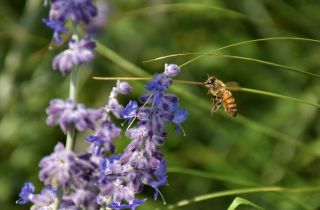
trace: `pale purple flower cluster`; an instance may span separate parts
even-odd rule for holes
[[[53,61],[52,66],[54,70],[59,70],[64,77],[72,71],[72,68],[81,64],[88,63],[93,60],[95,44],[91,37],[92,33],[98,30],[104,23],[107,11],[106,6],[101,6],[105,9],[99,10],[97,9],[92,0],[51,0],[51,6],[48,19],[43,19],[43,23],[54,31],[53,38],[57,44],[61,45],[63,42],[61,36],[61,34],[69,32],[65,25],[69,19],[72,22],[73,26],[72,32],[74,33],[72,37],[69,41],[69,49],[67,49],[56,56]],[[86,30],[78,30],[77,26],[81,26]],[[84,35],[80,38],[81,31],[84,31]],[[48,4],[47,0],[44,4]]]
[[[56,70],[58,69],[61,73],[64,76],[68,75],[71,71],[72,67],[75,66],[85,63],[89,63],[94,57],[94,54],[93,49],[95,48],[95,44],[89,36],[84,37],[84,38],[79,40],[78,36],[77,35],[73,35],[69,42],[69,49],[65,50],[56,56],[53,61],[52,64],[53,69]]]
[[[159,187],[167,183],[166,166],[166,162],[164,156],[160,150],[160,146],[164,143],[164,139],[167,135],[164,125],[171,123],[180,124],[187,118],[187,110],[179,110],[178,98],[171,94],[164,93],[172,83],[172,77],[177,75],[181,69],[177,65],[171,64],[165,66],[165,72],[161,74],[156,74],[151,81],[145,88],[151,92],[142,96],[140,100],[143,105],[139,107],[137,102],[131,100],[121,113],[123,118],[129,120],[129,126],[133,123],[136,118],[138,121],[135,127],[127,129],[126,136],[130,138],[131,142],[126,148],[124,153],[117,156],[112,156],[101,161],[100,168],[101,175],[99,181],[100,193],[98,197],[98,203],[115,209],[128,208],[134,209],[137,206],[142,204],[145,200],[138,200],[134,195],[142,191],[145,184],[155,189],[154,198],[158,198]]]
[[[49,106],[46,110],[47,116],[48,114],[47,120],[47,124],[52,126],[53,125],[59,125],[63,132],[66,133],[71,126],[75,127],[79,131],[84,131],[87,129],[94,129],[96,121],[102,118],[103,114],[103,109],[86,109],[83,104],[78,104],[71,99],[63,100],[59,99],[55,99],[51,101]]]
[[[111,120],[110,113],[112,113],[116,118],[120,119],[121,117],[120,113],[123,111],[123,107],[118,101],[116,97],[120,94],[127,94],[132,91],[132,87],[126,82],[122,82],[118,81],[117,86],[113,88],[109,96],[109,99],[107,104],[103,110],[103,118],[101,124],[97,128],[93,134],[86,137],[86,140],[91,143],[91,147],[89,148],[89,152],[96,156],[102,156],[109,152],[113,153],[115,149],[114,144],[112,140],[120,135],[121,129],[116,126]]]
[[[58,143],[55,148],[55,151],[49,156],[44,158],[40,163],[41,170],[39,176],[39,177],[46,185],[39,194],[34,194],[35,189],[32,183],[28,182],[23,186],[19,195],[20,198],[17,202],[17,204],[24,204],[30,202],[33,204],[31,209],[53,209],[55,199],[58,195],[57,188],[58,186],[65,190],[59,209],[64,210],[77,210],[84,209],[93,210],[98,209],[98,205],[96,201],[96,196],[98,192],[98,188],[95,184],[97,177],[93,175],[96,168],[96,165],[91,162],[88,155],[76,155],[70,151],[66,151],[62,144]]]
[[[76,210],[85,209],[93,210],[105,207],[112,209],[129,209],[133,210],[144,203],[146,199],[136,199],[136,194],[141,192],[146,185],[155,189],[154,198],[158,199],[159,187],[167,183],[167,177],[166,162],[160,148],[167,134],[164,125],[173,123],[179,132],[180,124],[187,118],[187,111],[179,109],[178,98],[171,94],[165,93],[172,83],[172,77],[176,76],[180,70],[176,64],[165,65],[164,73],[155,75],[152,80],[145,88],[151,92],[140,97],[141,106],[135,101],[130,101],[125,108],[117,101],[118,94],[128,94],[132,89],[128,83],[118,81],[116,86],[112,89],[106,106],[102,109],[91,110],[70,100],[52,100],[47,110],[48,117],[47,123],[51,125],[59,125],[64,132],[72,126],[81,131],[89,128],[95,131],[85,139],[90,143],[87,153],[79,154],[68,150],[59,142],[55,147],[54,152],[40,161],[39,179],[46,185],[39,194],[34,194],[35,188],[31,183],[26,183],[23,187],[19,196],[18,204],[33,203],[32,209],[51,209],[56,199],[59,195],[59,189],[64,191],[59,209],[72,209]],[[114,139],[120,135],[121,129],[112,122],[112,117],[128,121],[129,125],[125,134],[131,141],[122,154],[113,154],[115,150]]]
[[[71,20],[74,25],[81,23],[85,24],[89,24],[91,19],[93,19],[97,14],[97,9],[91,0],[51,0],[51,6],[48,19],[43,19],[43,22],[50,28],[54,30],[54,39],[56,43],[61,44],[62,42],[60,34],[68,31],[64,28],[64,26],[68,20]]]

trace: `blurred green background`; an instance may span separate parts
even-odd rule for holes
[[[187,136],[176,135],[172,127],[168,127],[170,133],[163,148],[169,167],[169,185],[160,189],[168,203],[172,204],[184,199],[191,199],[197,196],[222,191],[255,187],[277,186],[298,189],[294,191],[239,194],[210,199],[185,206],[180,209],[227,209],[237,195],[267,209],[320,209],[320,137],[319,108],[284,100],[242,92],[233,92],[239,108],[239,116],[232,118],[221,109],[211,117],[210,113],[211,105],[205,88],[190,85],[174,84],[172,91],[180,97],[181,106],[189,110],[189,117],[183,125]],[[104,105],[108,94],[115,82],[92,81],[91,76],[141,76],[162,71],[165,63],[176,63],[180,65],[196,56],[183,56],[147,63],[143,61],[170,54],[190,52],[206,52],[227,45],[248,40],[270,37],[300,37],[320,39],[320,2],[315,0],[304,1],[300,0],[244,0],[240,1],[226,0],[171,1],[162,0],[109,0],[109,14],[105,27],[95,39],[108,48],[102,54],[100,49],[93,64],[81,67],[79,101],[96,108]],[[47,14],[49,8],[44,8],[42,0],[16,1],[1,0],[0,5],[0,199],[0,209],[27,209],[29,206],[18,206],[14,203],[25,180],[34,182],[38,191],[42,186],[38,180],[39,160],[50,153],[58,140],[64,142],[65,137],[57,127],[45,126],[45,110],[52,98],[67,98],[69,78],[64,78],[50,67],[54,56],[66,46],[49,51],[48,47],[53,33],[40,22]],[[319,78],[298,74],[285,69],[255,62],[218,56],[206,56],[184,67],[178,78],[182,80],[203,81],[209,75],[214,75],[224,81],[236,81],[242,86],[279,93],[315,103],[319,103],[320,95]],[[281,64],[309,72],[320,74],[319,43],[288,40],[276,40],[239,45],[219,52],[221,54],[254,58]],[[154,202],[152,189],[147,188],[141,197],[148,197],[147,203],[138,209],[164,208],[160,199]],[[144,93],[143,86],[146,82],[131,82],[135,91],[131,96],[119,98],[123,103]],[[128,143],[128,138],[117,140],[118,152]],[[76,147],[79,151],[83,149],[83,140],[79,140]],[[317,190],[307,190],[319,186]]]

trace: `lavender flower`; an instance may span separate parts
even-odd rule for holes
[[[55,99],[50,102],[49,106],[46,110],[47,115],[48,113],[47,122],[48,125],[55,125],[59,124],[61,129],[65,132],[73,125],[78,131],[83,131],[87,129],[95,129],[95,122],[102,117],[102,110],[86,109],[83,104],[77,104],[73,101],[69,99],[65,101],[60,99]]]
[[[116,87],[113,88],[109,96],[109,100],[103,111],[103,116],[100,126],[96,129],[95,133],[90,135],[86,137],[86,140],[91,143],[91,148],[90,146],[89,152],[95,156],[105,155],[104,154],[109,151],[112,153],[114,152],[115,148],[113,141],[113,139],[120,135],[121,129],[117,127],[110,119],[110,112],[117,118],[121,118],[120,114],[123,110],[123,106],[118,102],[117,98],[118,94],[127,94],[132,91],[132,87],[126,82],[122,82],[118,81]]]
[[[126,136],[132,139],[130,144],[126,148],[123,154],[116,156],[112,156],[106,159],[102,159],[99,167],[101,175],[98,183],[100,190],[98,198],[98,203],[109,207],[118,209],[127,208],[135,209],[136,206],[142,204],[145,200],[135,200],[134,194],[142,191],[144,185],[149,185],[155,189],[154,199],[158,197],[159,187],[167,183],[166,166],[166,162],[163,155],[160,150],[160,146],[162,145],[167,134],[164,128],[165,124],[174,123],[180,127],[182,122],[186,119],[187,114],[187,110],[179,110],[178,98],[171,94],[164,93],[172,83],[171,77],[176,75],[179,71],[176,65],[171,64],[169,71],[167,65],[164,73],[155,75],[152,81],[145,88],[152,93],[143,95],[139,100],[145,104],[139,108],[137,101],[130,101],[121,113],[122,118],[130,120],[139,119],[135,127],[131,128],[126,131]]]
[[[73,66],[81,64],[90,62],[94,57],[94,54],[93,49],[95,48],[95,44],[90,37],[91,36],[87,36],[84,38],[79,40],[78,36],[74,35],[73,36],[69,42],[69,49],[66,50],[56,56],[53,61],[52,66],[54,70],[58,70],[57,69],[61,72],[63,76],[65,76],[70,73],[73,67]]]
[[[50,155],[44,158],[40,161],[40,165],[41,169],[39,175],[40,180],[44,182],[48,186],[54,186],[55,188],[62,187],[63,190],[69,192],[63,198],[63,205],[67,206],[66,209],[79,209],[83,208],[92,210],[97,209],[96,197],[98,193],[98,189],[95,184],[95,183],[98,178],[95,174],[97,173],[97,166],[92,162],[89,154],[77,155],[71,151],[65,149],[61,143],[58,143],[55,147],[54,152]],[[24,190],[24,194],[27,194],[28,190]],[[26,196],[22,197],[25,198]]]
[[[64,26],[67,20],[70,19],[76,25],[81,22],[87,25],[97,14],[97,9],[93,4],[92,0],[51,0],[51,8],[49,14],[49,18],[43,21],[48,27],[54,30],[54,38],[57,44],[61,44],[61,40],[59,37],[59,33],[64,33],[68,30],[64,30]],[[48,1],[45,1],[44,4],[48,4]]]
[[[172,64],[169,68],[166,64],[164,73],[155,75],[153,79],[145,88],[151,92],[144,95],[139,100],[144,104],[140,107],[137,102],[131,100],[124,108],[117,100],[117,95],[130,93],[132,89],[128,83],[118,81],[116,86],[112,90],[109,96],[109,100],[104,108],[95,110],[87,109],[81,104],[77,104],[69,99],[64,101],[59,99],[52,100],[46,111],[48,115],[47,124],[52,125],[59,125],[65,133],[70,127],[74,127],[81,131],[95,128],[94,132],[85,138],[90,144],[88,152],[83,154],[78,154],[66,149],[60,142],[55,146],[54,152],[40,161],[39,179],[47,186],[38,194],[34,194],[35,188],[30,182],[24,185],[19,196],[18,204],[33,203],[32,209],[51,209],[57,196],[56,189],[62,189],[64,192],[59,209],[79,210],[84,209],[93,210],[105,207],[113,209],[129,209],[133,210],[144,203],[147,199],[137,199],[135,195],[141,192],[146,185],[154,188],[154,199],[158,199],[159,188],[167,183],[166,162],[160,148],[167,135],[165,125],[174,124],[177,130],[182,129],[181,124],[187,117],[187,111],[179,109],[179,102],[178,97],[172,94],[165,93],[172,83],[172,77],[176,75],[179,70],[176,65]],[[115,151],[113,140],[120,135],[120,129],[111,121],[111,113],[117,118],[128,119],[131,125],[136,118],[137,120],[135,127],[127,128],[125,135],[131,139],[123,154],[105,156]]]

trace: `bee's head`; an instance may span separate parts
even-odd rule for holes
[[[216,81],[216,77],[212,76],[208,76],[208,78],[203,84],[205,87],[210,88],[214,86]]]

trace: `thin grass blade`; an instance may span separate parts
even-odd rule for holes
[[[311,193],[318,192],[320,191],[320,187],[318,186],[314,187],[298,188],[287,188],[276,186],[270,186],[272,187],[267,187],[247,188],[239,189],[223,191],[197,196],[191,199],[182,200],[174,204],[169,205],[166,209],[174,209],[185,206],[195,203],[203,201],[217,198],[222,197],[237,195],[249,194],[254,193],[281,193],[279,192],[286,193]]]
[[[246,180],[240,177],[229,176],[225,174],[220,174],[191,169],[178,167],[169,167],[168,169],[168,173],[173,173],[189,175],[199,177],[208,179],[212,179],[222,181],[224,182],[238,184],[246,186],[257,186],[257,184],[250,180]]]
[[[195,203],[199,202],[216,198],[243,194],[258,193],[275,192],[279,192],[283,191],[283,188],[274,186],[276,187],[270,187],[252,188],[248,188],[232,190],[218,192],[197,196],[191,199],[183,200],[180,201],[175,204],[169,205],[167,209],[174,209],[185,206]]]
[[[272,41],[289,40],[296,41],[311,42],[315,43],[320,44],[320,40],[307,38],[295,37],[268,37],[270,38],[265,38],[249,40],[232,44],[218,48],[214,50],[209,51],[205,53],[203,53],[196,57],[188,61],[181,65],[179,66],[181,67],[186,65],[207,55],[220,51],[237,46],[251,43],[268,41]],[[158,57],[144,62],[149,62],[156,61],[168,58],[180,56],[191,55],[188,53],[177,53],[179,54],[174,54]]]
[[[253,203],[248,200],[238,197],[236,197],[231,204],[227,210],[234,210],[241,205],[244,205],[249,206],[258,210],[263,210],[265,209]]]
[[[316,107],[316,108],[320,108],[320,104],[310,102],[300,99],[292,97],[291,97],[284,95],[271,92],[260,90],[247,88],[241,87],[230,87],[229,89],[233,91],[239,91],[251,93],[260,95],[264,95],[277,98],[293,101],[295,102],[304,104]]]
[[[186,3],[172,3],[170,4],[162,4],[146,7],[128,12],[126,15],[141,15],[150,14],[150,11],[152,11],[152,14],[164,12],[176,12],[181,11],[186,12],[184,11],[199,12],[209,12],[208,14],[215,15],[224,15],[229,17],[240,18],[245,18],[247,17],[243,14],[239,12],[221,7],[206,4]]]

